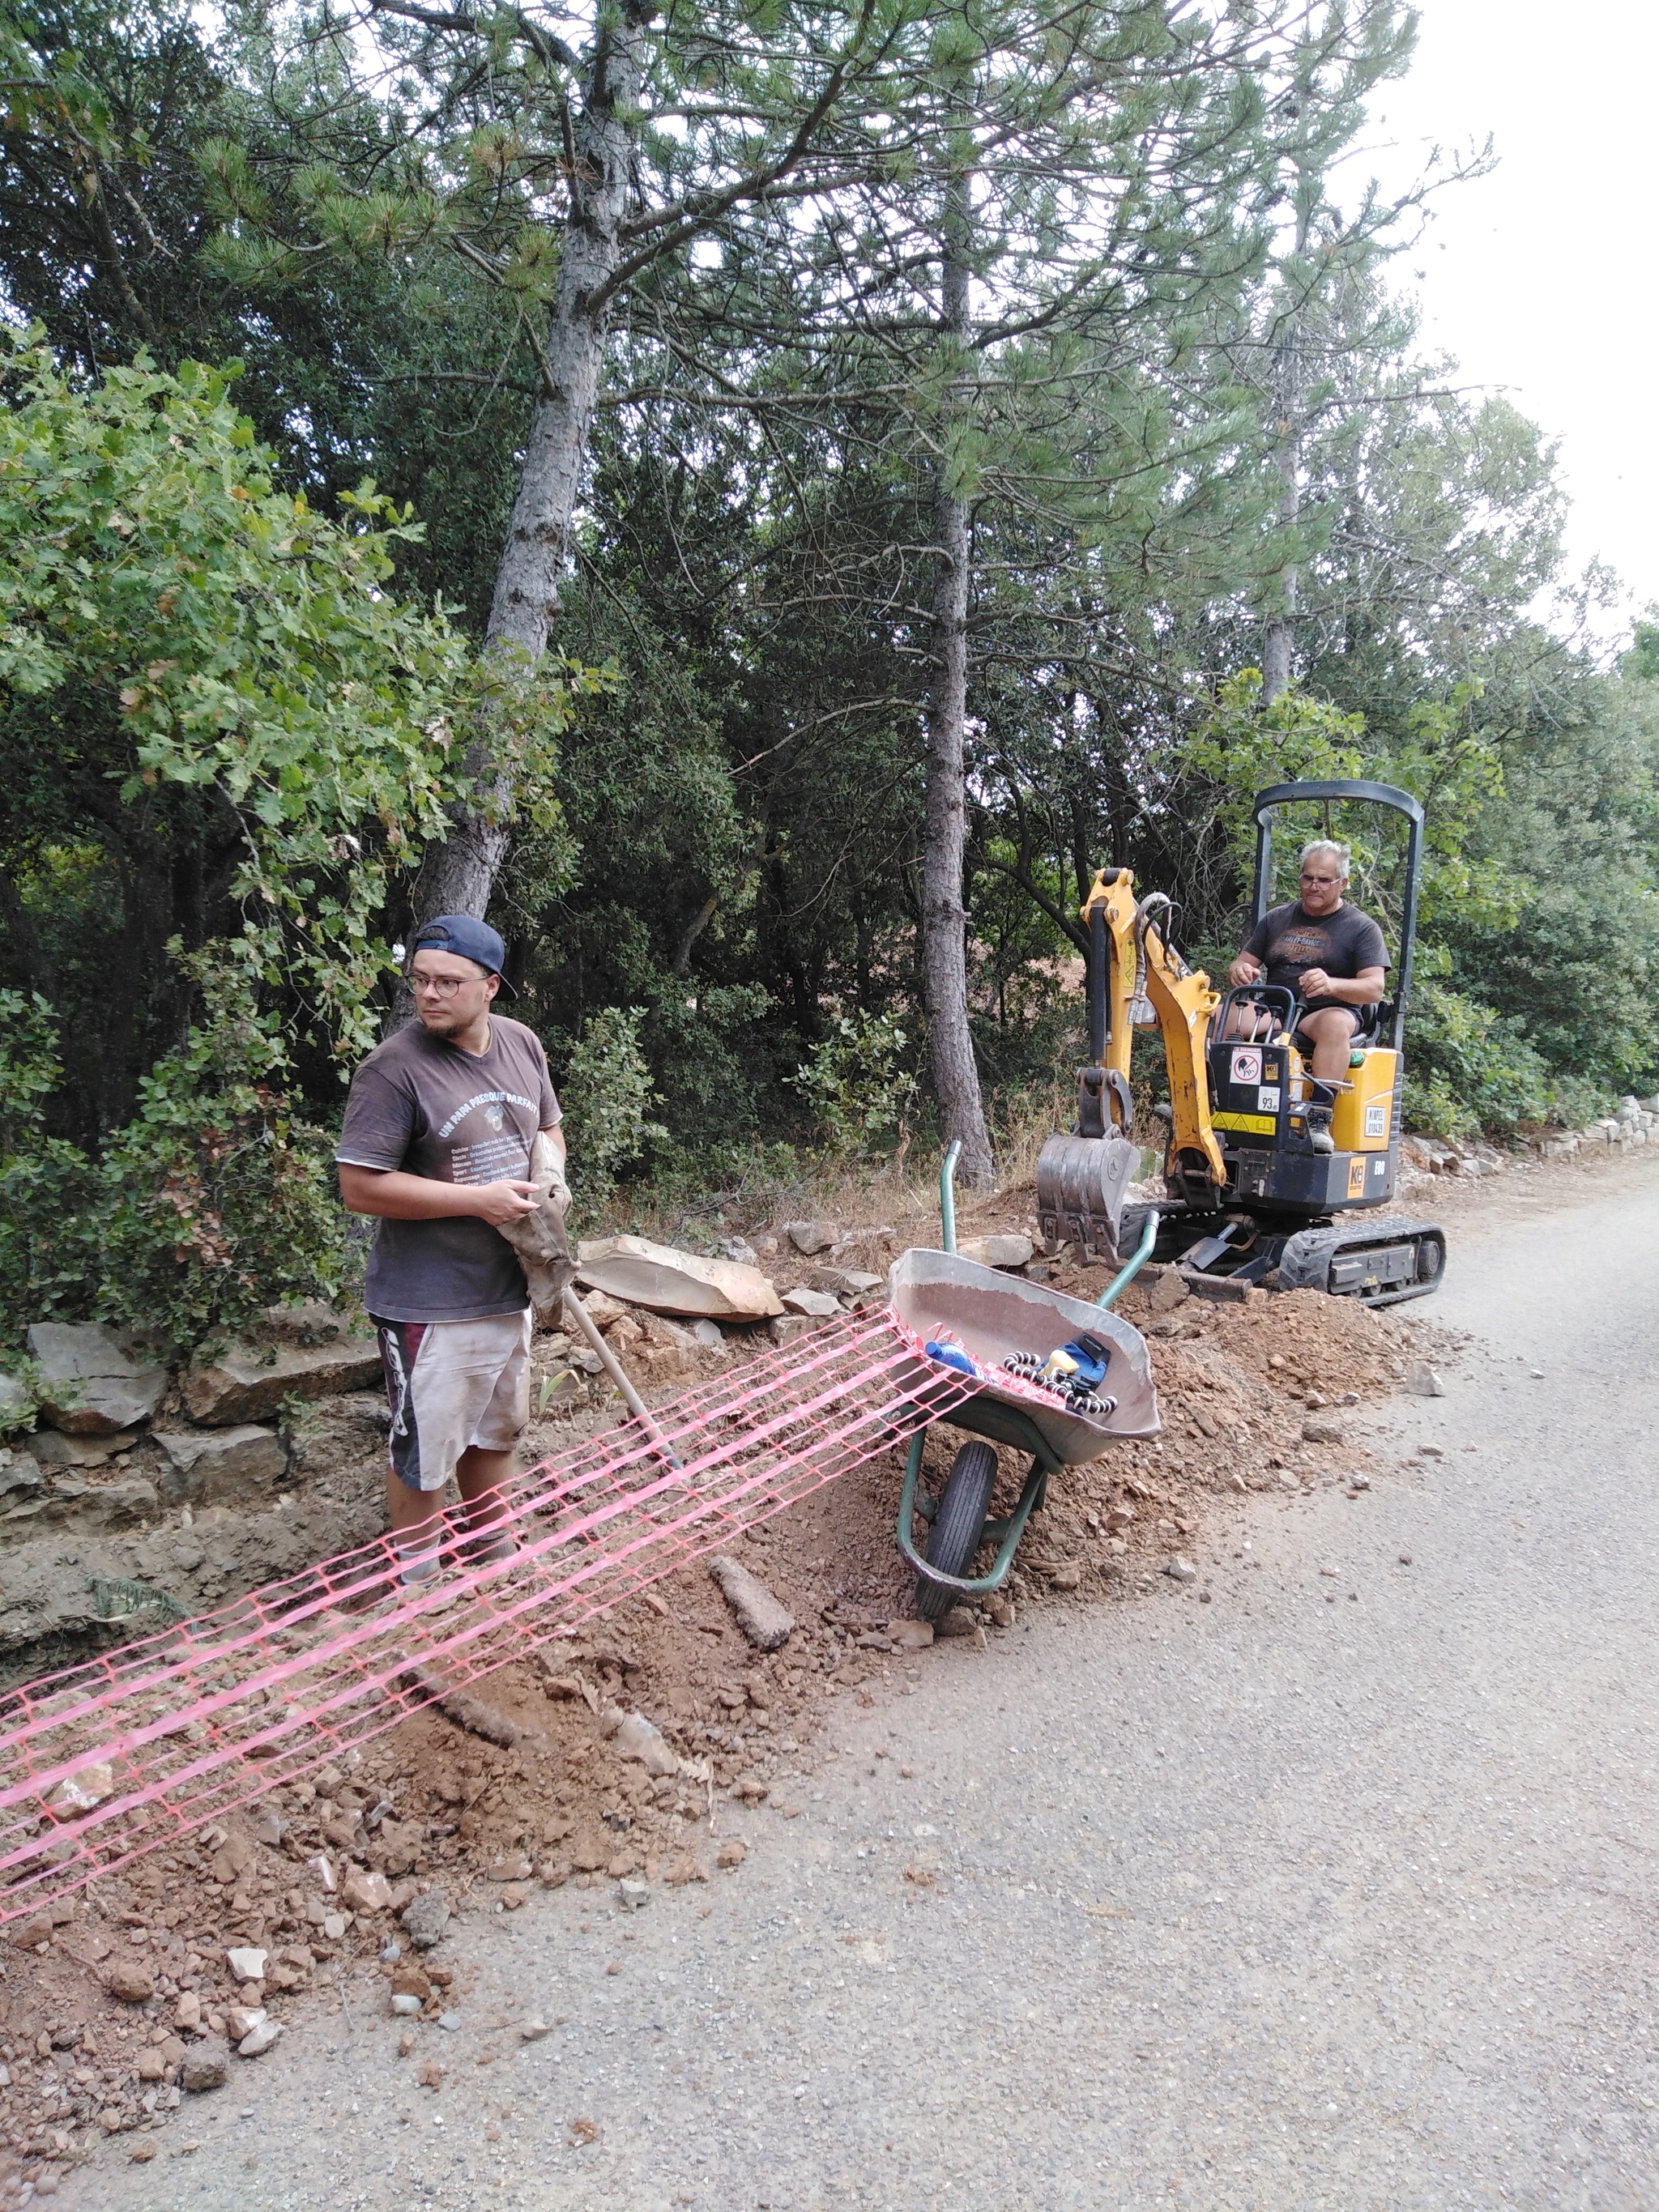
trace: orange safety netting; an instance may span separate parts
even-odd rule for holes
[[[0,1921],[37,1911],[143,1852],[161,1849],[556,1638],[839,1475],[892,1449],[974,1394],[972,1378],[929,1361],[891,1311],[845,1322],[687,1392],[654,1413],[654,1435],[635,1419],[529,1469],[507,1489],[502,1521],[521,1547],[506,1564],[469,1566],[464,1534],[447,1547],[444,1575],[417,1591],[401,1584],[389,1538],[378,1539],[225,1607],[26,1686],[0,1704]]]

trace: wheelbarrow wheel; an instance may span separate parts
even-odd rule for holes
[[[963,1446],[952,1464],[923,1555],[928,1564],[953,1577],[964,1577],[979,1547],[989,1510],[997,1470],[995,1449],[988,1443],[975,1440]],[[939,1620],[959,1601],[958,1592],[918,1576],[916,1591],[916,1611],[921,1619]]]

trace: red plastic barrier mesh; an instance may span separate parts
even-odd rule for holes
[[[653,1417],[678,1468],[636,1419],[538,1465],[511,1485],[504,1521],[522,1547],[508,1565],[468,1568],[461,1539],[436,1583],[413,1594],[399,1583],[388,1538],[378,1540],[206,1615],[28,1686],[0,1707],[0,1921],[39,1910],[141,1853],[168,1847],[235,1807],[320,1766],[423,1707],[558,1637],[822,1485],[896,1446],[973,1394],[970,1379],[929,1362],[895,1316],[848,1321],[680,1395]]]

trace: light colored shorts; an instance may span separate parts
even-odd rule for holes
[[[462,1455],[472,1446],[491,1451],[510,1449],[527,1423],[532,1316],[526,1311],[467,1321],[420,1322],[375,1320],[391,1409],[390,1455],[392,1469],[409,1488],[431,1493],[444,1489]]]

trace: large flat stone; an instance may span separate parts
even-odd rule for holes
[[[1030,1239],[1024,1235],[1002,1233],[967,1239],[958,1246],[959,1255],[997,1269],[1018,1270],[1027,1266],[1033,1257],[1035,1248]]]
[[[31,1325],[27,1332],[28,1350],[41,1370],[42,1415],[52,1425],[71,1433],[106,1436],[142,1425],[153,1415],[167,1389],[167,1376],[163,1366],[133,1358],[112,1329],[98,1323],[72,1324],[46,1322]]]
[[[761,1320],[781,1314],[783,1308],[774,1284],[759,1269],[731,1261],[712,1260],[638,1237],[626,1236],[580,1243],[577,1249],[578,1279],[583,1285],[657,1312],[720,1320]]]
[[[40,1504],[38,1518],[52,1523],[70,1522],[81,1528],[97,1530],[124,1528],[154,1516],[159,1508],[156,1487],[141,1476],[124,1476],[109,1482],[95,1483],[74,1476],[61,1476],[52,1481]]]
[[[228,1429],[155,1432],[169,1462],[160,1483],[161,1495],[167,1504],[265,1504],[287,1472],[287,1453],[274,1431],[256,1425],[242,1425]]]
[[[228,1427],[256,1422],[277,1413],[285,1399],[294,1395],[310,1400],[366,1388],[381,1376],[379,1348],[372,1339],[350,1338],[337,1342],[312,1346],[280,1346],[264,1350],[234,1344],[221,1358],[208,1365],[191,1367],[180,1379],[186,1410],[191,1421],[208,1427]]]
[[[31,1453],[42,1467],[87,1467],[102,1464],[137,1443],[138,1431],[128,1430],[105,1436],[81,1436],[54,1429],[38,1431],[30,1442]]]

